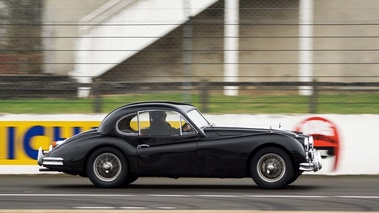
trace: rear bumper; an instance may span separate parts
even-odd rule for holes
[[[313,171],[315,172],[321,169],[322,168],[321,155],[317,150],[313,148],[314,149],[309,150],[308,156],[310,156],[308,160],[308,162],[304,163],[300,163],[299,168],[300,171]]]
[[[63,163],[64,159],[60,157],[46,157],[46,154],[49,152],[43,151],[42,152],[42,148],[39,148],[37,160],[38,160],[38,165],[42,166],[43,167],[47,167],[52,166],[56,167],[57,166],[61,166],[65,165]],[[52,171],[51,169],[45,168],[41,168],[40,171],[48,171],[46,170]]]

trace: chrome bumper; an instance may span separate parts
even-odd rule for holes
[[[45,154],[49,153],[45,151],[42,151],[42,149],[40,146],[38,153],[38,158],[37,156],[38,164],[38,165],[43,166],[62,166],[63,164],[63,158],[57,157],[45,157]]]
[[[309,150],[307,154],[308,154],[309,158],[308,157],[308,162],[304,163],[300,163],[299,169],[302,171],[313,171],[315,172],[321,169],[322,168],[321,155],[316,149],[312,148],[313,149]]]

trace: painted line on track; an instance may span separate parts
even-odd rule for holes
[[[116,209],[116,207],[75,207],[75,209],[80,209],[95,210],[99,210],[112,209]]]
[[[119,209],[130,210],[144,210],[148,208],[146,207],[119,207]]]
[[[183,198],[187,197],[191,198],[198,197],[223,198],[300,198],[305,199],[309,198],[312,199],[316,198],[325,199],[331,198],[352,199],[379,199],[379,195],[358,195],[360,196],[354,195],[267,195],[263,194],[249,195],[240,195],[218,194],[196,194],[192,195],[178,194],[35,194],[31,193],[19,194],[21,193],[15,194],[6,194],[2,193],[4,194],[0,194],[0,197],[167,197],[171,198],[174,197]]]
[[[52,209],[24,210],[16,209],[8,209],[4,210],[0,210],[0,213],[90,213],[109,213],[110,210],[113,213],[167,213],[168,210],[131,210],[111,209],[113,210],[107,209],[98,210],[96,209],[73,209],[75,210],[63,209],[58,210]],[[170,212],[175,213],[294,213],[294,211],[285,211],[280,210],[276,211],[266,210],[204,210],[198,209],[200,210],[169,210]],[[306,213],[346,213],[339,211],[300,211]],[[366,213],[368,212],[362,211],[354,211],[354,213]],[[379,213],[377,212],[369,212],[372,213]]]

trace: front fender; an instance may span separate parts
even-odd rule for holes
[[[289,154],[295,165],[296,168],[300,162],[305,162],[305,155],[303,146],[293,137],[282,134],[269,133],[265,134],[227,136],[216,138],[208,138],[198,143],[198,158],[199,162],[206,162],[204,163],[199,163],[199,172],[205,176],[213,174],[212,172],[216,170],[219,172],[219,176],[224,177],[243,177],[247,176],[252,156],[261,149],[265,147],[277,147],[282,149]]]
[[[306,162],[306,153],[304,149],[304,146],[295,138],[291,136],[282,134],[268,134],[264,136],[258,136],[258,138],[256,138],[257,143],[254,144],[249,161],[253,155],[258,151],[263,148],[273,146],[281,148],[289,154],[295,165],[296,169],[300,163],[305,162]]]

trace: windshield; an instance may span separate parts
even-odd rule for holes
[[[195,109],[188,112],[189,119],[190,118],[195,124],[195,125],[199,127],[199,128],[203,128],[210,125],[210,123]]]

